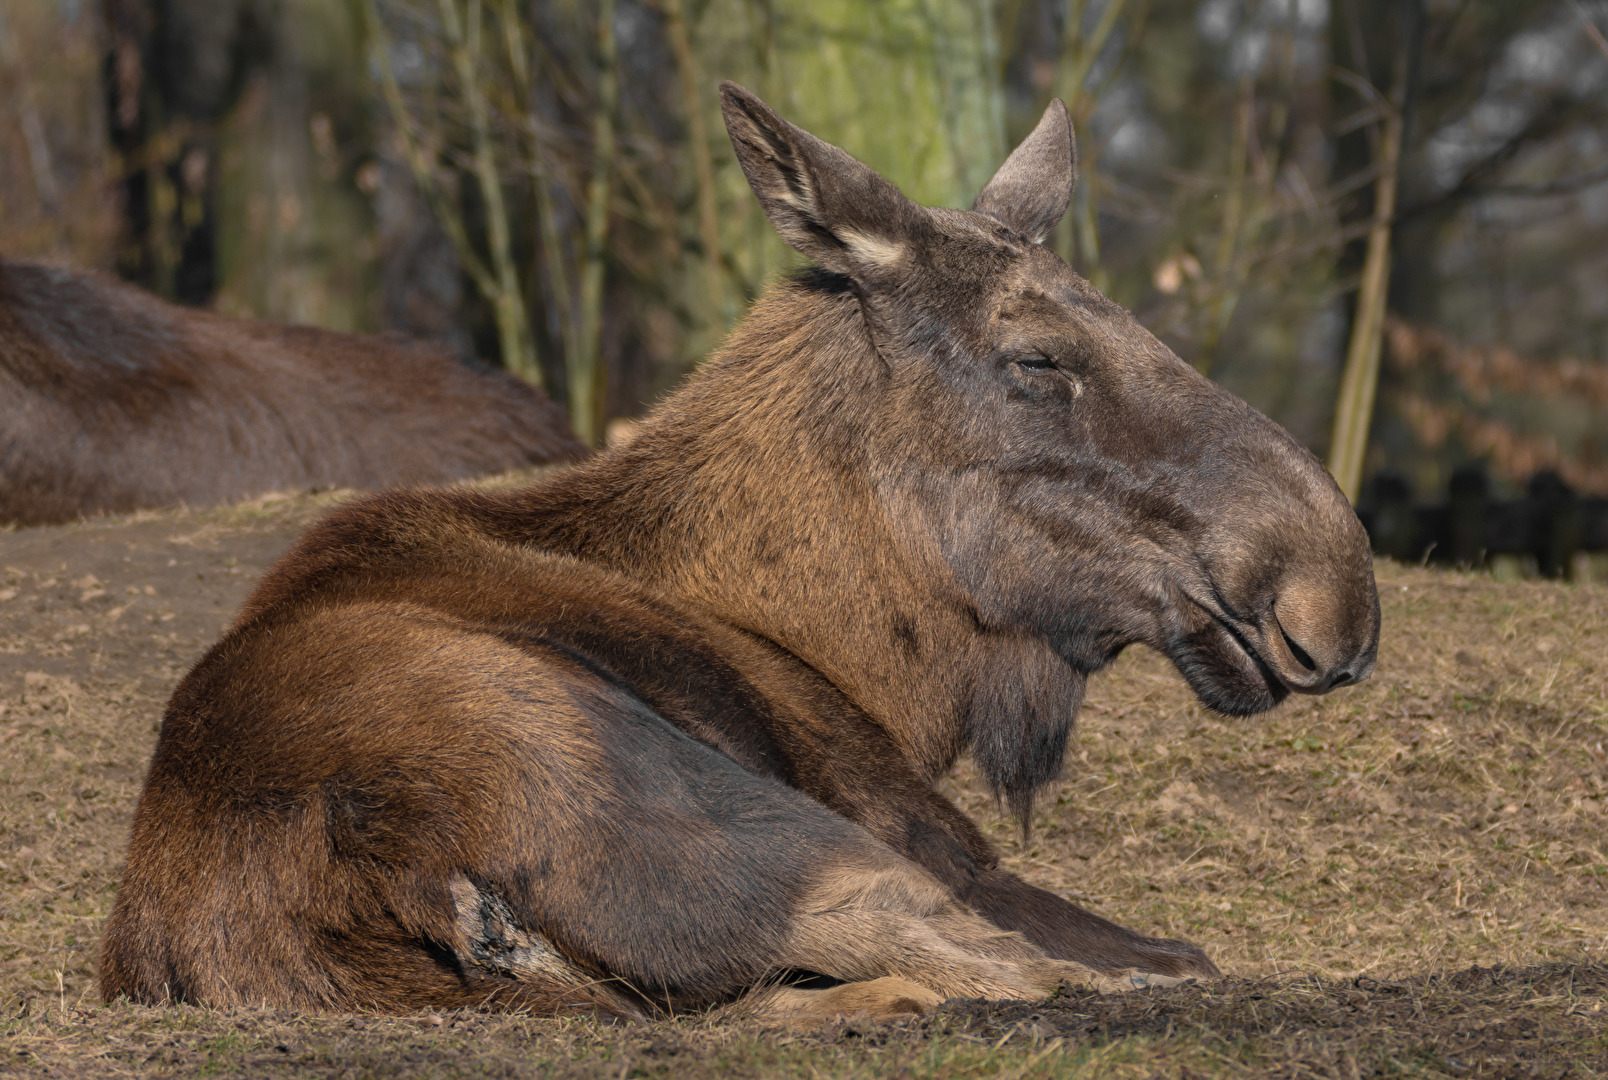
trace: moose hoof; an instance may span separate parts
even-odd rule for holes
[[[1095,977],[1089,981],[1096,990],[1105,993],[1119,993],[1148,988],[1163,988],[1185,985],[1195,985],[1200,981],[1193,977],[1183,978],[1142,971],[1131,968],[1105,970],[1095,973]]]
[[[1222,978],[1221,972],[1200,947],[1182,941],[1150,938],[1141,940],[1129,951],[1130,955],[1117,958],[1122,967],[1157,978],[1171,978],[1174,984],[1179,981],[1213,981]]]
[[[838,1020],[853,1019],[881,1021],[928,1014],[942,1002],[942,997],[929,988],[894,977],[883,977],[873,980],[848,983],[822,990],[810,990],[784,987],[769,991],[754,1000],[742,1011],[745,1018],[800,1029],[815,1028]]]
[[[1195,985],[1198,981],[1195,977],[1182,978],[1159,974],[1131,971],[1126,973],[1126,985],[1123,989],[1140,989],[1152,987],[1158,987],[1163,988],[1184,985]]]

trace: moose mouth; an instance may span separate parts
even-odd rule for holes
[[[1276,666],[1285,657],[1268,655],[1269,650],[1235,620],[1216,609],[1191,597],[1189,604],[1192,609],[1163,650],[1204,705],[1227,715],[1249,715],[1273,708],[1298,687],[1281,677]],[[1281,643],[1286,640],[1277,628]],[[1293,655],[1287,661],[1299,662]],[[1265,640],[1267,633],[1256,634]]]

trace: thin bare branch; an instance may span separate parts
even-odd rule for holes
[[[1371,81],[1364,76],[1345,68],[1336,66],[1331,71],[1332,77],[1353,89],[1367,102],[1376,108],[1387,112],[1395,108],[1388,98],[1378,90]]]
[[[1361,282],[1346,357],[1327,464],[1344,494],[1354,503],[1360,492],[1363,460],[1373,416],[1390,271],[1390,244],[1404,127],[1402,111],[1393,103],[1379,141],[1379,175],[1375,190],[1374,222],[1369,232]],[[1398,59],[1395,98],[1399,103],[1406,91],[1408,64],[1405,47]]]
[[[481,52],[483,21],[481,0],[467,0],[466,10],[460,14],[457,0],[438,0],[452,63],[469,112],[474,157],[473,170],[485,208],[487,240],[496,285],[486,298],[492,302],[505,367],[538,386],[544,382],[541,367],[537,360],[524,297],[512,251],[512,239],[494,143],[490,131]]]
[[[1595,24],[1578,0],[1570,0],[1571,5],[1577,14],[1587,35],[1604,55],[1608,58],[1608,39]]]
[[[584,256],[580,294],[580,332],[577,352],[571,359],[569,390],[571,420],[580,439],[597,446],[604,434],[606,373],[598,355],[615,138],[614,116],[618,103],[617,47],[614,24],[615,0],[598,0],[598,78],[594,110],[594,149],[592,174],[587,189]]]
[[[395,75],[390,56],[391,45],[390,38],[378,11],[377,0],[365,0],[363,5],[368,33],[381,79],[382,92],[394,122],[415,182],[454,249],[465,271],[486,296],[496,289],[496,280],[471,244],[461,214],[444,193],[435,172],[435,153],[426,149],[421,138],[422,127],[408,108]]]
[[[1537,198],[1577,193],[1608,181],[1608,166],[1591,172],[1542,184],[1497,186],[1486,190],[1485,194],[1491,196]]]
[[[689,38],[682,0],[661,0],[660,8],[666,19],[666,29],[679,73],[696,185],[699,237],[703,248],[705,281],[710,315],[718,322],[723,322],[725,291],[713,162],[707,125],[701,101],[703,86]]]

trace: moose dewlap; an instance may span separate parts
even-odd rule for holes
[[[410,491],[354,500],[315,525],[266,576],[230,630],[174,692],[134,824],[125,880],[106,933],[100,978],[107,997],[325,1009],[479,1006],[640,1014],[729,1003],[758,1016],[805,1022],[837,1012],[919,1012],[950,996],[1032,998],[1067,980],[1109,988],[1218,974],[1198,947],[1136,934],[1002,871],[988,841],[932,784],[966,749],[1025,821],[1036,789],[1056,775],[1087,677],[1135,641],[1167,654],[1207,705],[1239,715],[1366,678],[1374,666],[1379,612],[1366,535],[1330,477],[1280,428],[1190,369],[1041,245],[1069,203],[1075,173],[1071,122],[1058,101],[966,212],[919,207],[858,161],[784,121],[741,87],[722,87],[726,125],[751,186],[780,234],[819,265],[764,295],[728,343],[624,445],[516,491]],[[786,971],[830,976],[831,990],[776,984]]]

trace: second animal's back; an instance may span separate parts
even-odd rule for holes
[[[274,490],[434,483],[581,456],[562,411],[539,391],[507,374],[433,345],[387,338],[267,324],[178,308],[133,288],[90,274],[25,263],[0,264],[0,523],[45,524],[90,514],[185,503],[208,506]]]

